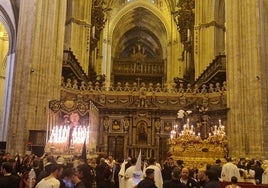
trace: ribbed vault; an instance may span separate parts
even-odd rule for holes
[[[114,46],[113,57],[121,58],[128,57],[133,53],[133,49],[139,45],[144,51],[147,57],[152,58],[163,58],[163,47],[161,41],[166,41],[167,35],[165,28],[163,24],[159,18],[154,15],[151,11],[147,9],[142,7],[138,7],[130,11],[122,17],[115,28],[113,35],[113,42]]]

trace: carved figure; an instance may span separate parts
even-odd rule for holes
[[[142,83],[141,85],[139,98],[139,102],[138,107],[147,107],[146,100],[146,90],[145,83]]]
[[[155,91],[157,92],[161,92],[161,85],[162,84],[158,83],[156,85]]]
[[[93,91],[93,86],[91,81],[88,82],[88,86],[87,90],[89,91]]]
[[[179,88],[178,92],[180,93],[184,93],[184,89],[183,86],[184,88],[183,83],[181,83],[179,84]]]
[[[85,81],[82,81],[81,84],[80,89],[81,91],[85,91],[87,89],[86,86]]]
[[[125,84],[124,91],[128,91],[129,93],[130,89],[129,84],[127,81]]]
[[[222,91],[227,91],[227,82],[225,81],[223,82]]]
[[[196,84],[195,84],[193,92],[194,94],[199,93],[198,85]]]
[[[206,85],[204,84],[203,83],[201,93],[204,94],[208,93],[207,92]]]
[[[148,92],[153,92],[154,91],[153,84],[152,82],[149,83]]]
[[[122,91],[121,82],[117,82],[116,92],[117,91]]]
[[[187,84],[186,94],[187,93],[192,93],[191,85],[189,84]]]
[[[72,85],[71,80],[72,79],[68,78],[66,84],[66,88],[72,88]]]
[[[211,82],[209,85],[209,93],[214,93],[214,86]]]
[[[220,83],[217,82],[216,85],[215,92],[223,92],[221,90]]]

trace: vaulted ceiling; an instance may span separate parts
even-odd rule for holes
[[[116,47],[114,57],[129,57],[136,46],[139,45],[145,50],[145,54],[149,57],[154,58],[158,57],[162,57],[163,53],[163,47],[160,41],[166,40],[167,33],[165,28],[161,20],[157,17],[149,10],[143,7],[139,7],[130,11],[125,15],[121,19],[118,23],[114,31],[113,36],[113,43]]]

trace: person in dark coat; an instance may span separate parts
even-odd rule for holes
[[[221,164],[221,160],[219,159],[217,159],[215,163],[215,164],[210,167],[210,170],[214,172],[217,177],[218,181],[221,177],[221,173],[222,169]]]
[[[187,188],[195,188],[197,187],[197,183],[196,180],[189,176],[189,169],[185,167],[183,168],[182,169],[180,180],[180,182],[185,184]]]
[[[145,171],[146,177],[135,186],[134,188],[157,188],[156,184],[155,186],[154,177],[154,169],[148,168],[150,169],[148,169]]]
[[[20,179],[17,175],[13,175],[12,173],[13,169],[12,165],[8,162],[3,162],[1,166],[1,172],[3,176],[0,176],[0,187],[3,188],[17,188],[19,187]]]
[[[181,169],[177,167],[175,167],[172,172],[171,175],[172,173],[172,179],[170,180],[164,181],[163,186],[163,188],[186,188],[186,185],[180,182],[179,180],[181,172]]]
[[[99,187],[98,185],[102,182],[103,182],[105,178],[104,175],[104,171],[107,169],[111,170],[110,169],[110,168],[107,163],[106,163],[104,158],[102,158],[101,157],[100,162],[96,167],[96,183],[97,187]]]
[[[94,174],[92,174],[92,171],[90,166],[86,164],[81,164],[77,166],[77,172],[76,174],[78,177],[83,183],[86,188],[92,188],[92,185],[95,179]]]
[[[113,173],[109,170],[111,169],[106,168],[103,173],[104,180],[97,185],[97,188],[115,188],[115,186],[114,182],[111,181]]]
[[[260,161],[256,161],[255,163],[256,164],[252,166],[252,168],[255,172],[255,179],[257,184],[262,184],[262,175],[264,171],[265,170],[261,167],[261,163]]]
[[[207,170],[205,173],[208,179],[208,181],[205,185],[205,188],[220,188],[220,185],[217,179],[217,175],[212,171],[211,170]]]

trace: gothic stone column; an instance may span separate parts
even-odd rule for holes
[[[243,156],[259,158],[263,157],[267,157],[267,152],[264,151],[268,144],[267,139],[267,118],[265,119],[267,112],[267,94],[265,97],[262,93],[267,93],[267,85],[265,84],[267,75],[263,78],[259,75],[262,75],[264,66],[261,57],[261,48],[260,44],[262,39],[260,35],[261,21],[259,14],[260,9],[259,0],[246,0],[240,1],[226,0],[226,34],[227,68],[228,96],[228,108],[230,109],[228,113],[227,133],[229,140],[230,157],[241,157]]]
[[[52,99],[56,99],[60,97],[60,88],[64,38],[64,30],[66,11],[66,0],[56,1],[40,1],[36,0],[30,3],[26,0],[20,0],[20,9],[18,29],[18,35],[14,73],[14,80],[13,85],[14,91],[12,96],[10,129],[8,133],[7,150],[12,153],[22,153],[27,148],[25,148],[28,138],[28,130],[45,130],[47,125],[48,101]]]

